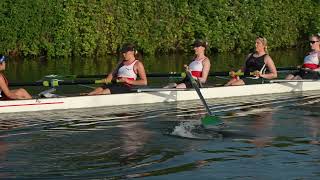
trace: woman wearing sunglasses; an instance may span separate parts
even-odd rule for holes
[[[288,80],[310,79],[319,79],[320,77],[319,73],[320,71],[319,63],[320,57],[320,34],[310,35],[309,41],[311,49],[311,53],[310,51],[306,57],[305,55],[304,62],[301,69],[296,73],[292,74],[290,74],[285,78]]]
[[[277,71],[274,62],[270,56],[268,55],[267,48],[267,42],[266,38],[260,36],[256,38],[255,43],[255,52],[248,55],[244,66],[241,70],[242,71],[246,74],[254,73],[254,77],[245,77],[241,79],[238,76],[232,75],[235,72],[231,71],[231,76],[233,77],[230,81],[225,84],[225,86],[233,86],[249,84],[255,84],[262,83],[264,78],[265,79],[270,79],[277,78]]]
[[[193,78],[195,78],[197,83],[200,88],[205,83],[206,83],[209,73],[211,65],[210,62],[209,58],[205,55],[205,52],[208,47],[208,43],[205,41],[200,39],[196,39],[192,45],[195,54],[192,61],[189,65],[188,68]],[[176,83],[170,84],[164,87],[165,88],[176,88],[181,89],[188,88],[192,88],[192,86],[191,82],[188,77],[187,77]]]
[[[30,99],[32,98],[30,94],[24,89],[22,88],[18,89],[10,90],[8,86],[8,81],[4,74],[1,72],[4,71],[6,67],[6,62],[5,64],[6,58],[6,57],[2,55],[0,55],[0,100],[5,100],[22,99]]]
[[[123,57],[123,60],[119,62],[117,66],[112,73],[108,74],[105,79],[105,82],[115,82],[110,84],[106,84],[101,87],[97,88],[87,95],[101,95],[112,94],[127,93],[132,92],[132,86],[147,86],[147,79],[144,66],[142,62],[138,60],[136,56],[138,53],[135,46],[130,43],[126,43],[128,44],[124,44],[121,50],[121,53]]]

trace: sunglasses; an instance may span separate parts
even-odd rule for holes
[[[308,41],[312,44],[313,44],[317,42],[320,42],[318,41]]]

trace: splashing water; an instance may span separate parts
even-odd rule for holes
[[[196,139],[201,139],[205,140],[212,139],[221,139],[222,137],[222,135],[215,131],[209,130],[202,127],[199,121],[193,122],[189,121],[187,122],[182,122],[178,124],[180,125],[175,126],[173,130],[169,135],[175,136],[183,138]]]

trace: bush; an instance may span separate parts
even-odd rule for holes
[[[189,51],[191,42],[196,38],[206,39],[209,43],[212,51],[224,52],[229,51],[242,51],[252,48],[254,39],[258,34],[264,36],[268,39],[270,48],[285,48],[295,46],[309,34],[320,32],[320,15],[315,11],[320,4],[318,0],[223,0],[136,0],[10,0],[1,0],[0,5],[0,17],[2,21],[0,28],[1,39],[0,46],[0,53],[25,56],[29,55],[34,56],[98,56],[117,53],[118,48],[125,42],[133,42],[137,44],[143,53],[147,54],[181,52]]]

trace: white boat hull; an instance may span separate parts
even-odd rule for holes
[[[49,98],[26,100],[20,100],[0,101],[0,113],[24,112],[33,111],[40,111],[64,109],[88,108],[108,106],[117,106],[124,105],[143,104],[152,103],[169,102],[193,100],[200,99],[194,90],[187,90],[185,91],[167,91],[147,92],[133,93],[109,95],[87,96],[64,97],[54,98]],[[293,82],[277,83],[253,85],[237,86],[222,87],[206,88],[202,88],[201,91],[205,99],[234,97],[239,96],[247,96],[265,94],[282,93],[317,90],[320,90],[320,81],[316,81],[312,82]]]

